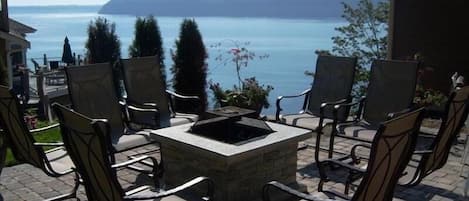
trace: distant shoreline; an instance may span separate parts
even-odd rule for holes
[[[140,16],[155,15],[153,16],[175,17],[224,17],[247,18],[263,18],[296,19],[330,19],[335,20],[340,19],[343,11],[342,0],[249,0],[225,1],[201,0],[132,0],[132,4],[127,0],[112,0],[107,3],[99,10],[99,14]],[[349,3],[353,3],[358,0],[348,0]]]
[[[111,13],[105,13],[101,12],[102,6],[98,5],[55,5],[49,6],[35,5],[33,6],[9,6],[11,12],[15,12],[15,10],[35,10],[35,12],[44,13],[49,13],[49,10],[53,10],[57,13],[68,13],[68,10],[76,10],[77,8],[81,8],[84,10],[89,11],[89,9],[96,11],[97,14],[107,15],[111,15],[134,16],[136,17],[141,16],[146,16],[151,14],[144,15],[140,15],[125,13],[121,13],[117,12],[115,13],[109,12]],[[277,16],[227,16],[223,15],[219,16],[213,15],[200,15],[194,16],[172,15],[153,15],[159,17],[182,17],[180,18],[188,17],[193,17],[216,18],[236,18],[240,19],[245,18],[269,19],[300,20],[311,20],[332,21],[343,21],[344,19],[340,17],[299,17]]]

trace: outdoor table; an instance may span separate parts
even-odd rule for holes
[[[312,131],[269,122],[265,122],[275,132],[233,144],[225,143],[187,132],[193,124],[186,124],[152,131],[150,135],[160,142],[161,155],[165,170],[164,181],[169,187],[173,187],[198,176],[206,176],[212,178],[215,184],[215,200],[233,201],[260,200],[263,185],[272,180],[276,180],[288,184],[296,185],[297,157],[297,150],[298,142],[311,137]]]

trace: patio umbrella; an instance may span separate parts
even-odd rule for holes
[[[62,62],[69,64],[74,63],[74,57],[72,55],[71,49],[68,38],[66,37],[65,37],[63,49]]]

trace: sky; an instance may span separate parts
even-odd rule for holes
[[[24,6],[39,5],[43,6],[52,5],[101,5],[105,3],[110,0],[8,0],[8,5],[11,6]]]

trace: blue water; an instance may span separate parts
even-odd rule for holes
[[[336,35],[334,28],[345,24],[339,19],[333,20],[299,19],[243,18],[201,17],[195,17],[196,21],[202,34],[209,56],[208,60],[209,74],[208,80],[218,82],[225,87],[230,87],[237,83],[235,67],[229,63],[225,66],[214,59],[219,53],[218,49],[210,48],[214,43],[223,42],[228,45],[230,40],[245,42],[251,42],[247,48],[258,55],[269,54],[268,58],[250,62],[248,68],[243,68],[241,73],[242,77],[256,76],[260,83],[274,86],[269,98],[271,107],[262,111],[266,114],[273,114],[275,110],[275,98],[281,95],[297,94],[308,88],[313,79],[304,75],[305,70],[314,71],[316,59],[315,50],[320,49],[331,49],[332,45],[331,37]],[[71,6],[67,7],[11,7],[9,13],[11,18],[35,28],[37,32],[27,35],[28,39],[31,43],[31,48],[27,53],[28,58],[42,58],[43,53],[50,57],[57,57],[56,60],[60,60],[64,37],[68,36],[73,52],[80,55],[85,55],[84,45],[87,38],[86,30],[89,23],[97,17],[102,16],[116,23],[116,30],[121,42],[122,58],[128,57],[128,48],[133,38],[135,17],[122,15],[104,15],[96,14],[100,7],[92,6]],[[170,77],[169,68],[172,64],[169,50],[174,49],[174,43],[179,33],[179,27],[183,17],[157,17],[164,42],[168,80]],[[282,105],[285,111],[297,112],[302,103],[302,99],[295,99]],[[225,46],[227,51],[232,47]]]

